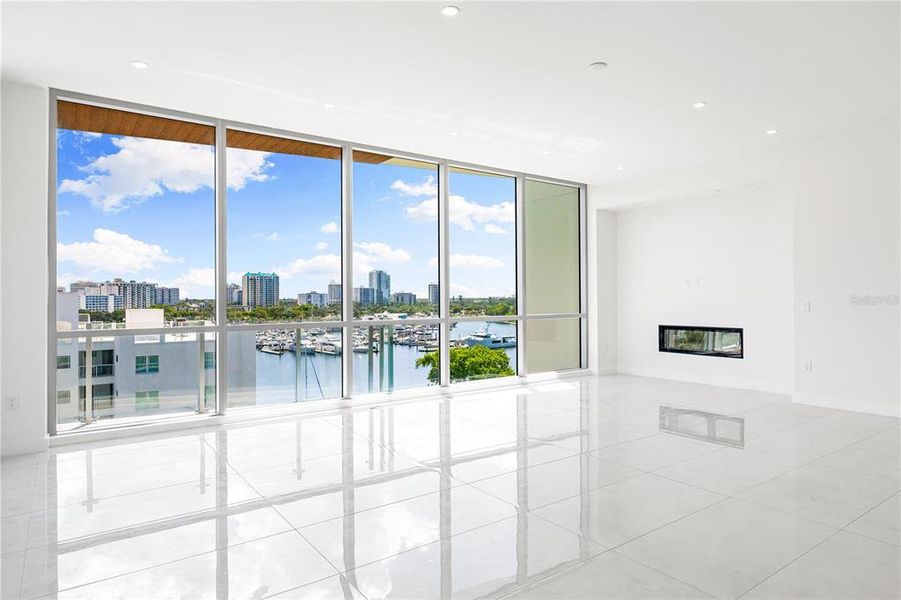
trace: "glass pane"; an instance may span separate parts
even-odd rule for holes
[[[289,403],[341,397],[342,379],[341,352],[341,329],[333,326],[301,329],[275,329],[230,331],[228,341],[228,405],[231,407]]]
[[[228,187],[228,286],[227,297],[229,322],[280,322],[340,319],[341,308],[341,148],[229,129],[227,133],[227,159],[229,176],[249,170],[254,174]]]
[[[450,289],[450,315],[504,315],[516,313],[516,245],[515,216],[516,182],[515,178],[451,167],[449,174],[450,195],[449,199]]]
[[[517,366],[517,334],[515,321],[466,321],[451,323],[450,338],[450,377],[452,383],[466,381],[496,378],[515,375]]]
[[[580,318],[568,318],[566,319],[545,319],[529,320],[526,325],[526,353],[527,368],[529,374],[568,369],[576,369],[580,367],[581,339]]]
[[[743,358],[743,329],[735,328],[659,326],[659,350],[663,352],[669,352],[738,358]]]
[[[529,314],[580,313],[580,275],[579,188],[529,180],[525,181],[526,234],[525,241],[526,281],[526,309]]]
[[[398,319],[408,315],[418,317],[438,317],[438,307],[433,301],[438,297],[438,210],[437,165],[360,151],[355,151],[353,169],[354,297],[354,316],[358,318],[368,315],[388,313]]]
[[[438,384],[440,379],[439,358],[439,327],[435,325],[374,325],[354,328],[353,368],[354,378],[354,394],[390,391]]]
[[[211,322],[214,317],[215,152],[213,143],[214,129],[209,126],[62,101],[58,102],[57,156],[57,330],[93,327],[148,327],[177,321]],[[260,176],[260,167],[249,166],[235,177],[236,185]],[[138,310],[163,307],[150,325]]]
[[[206,402],[207,409],[215,410],[215,390],[210,398],[208,386],[215,388],[216,370],[204,368],[205,356],[216,351],[214,333],[169,333],[148,335],[129,335],[57,340],[57,356],[67,356],[79,369],[57,370],[57,421],[59,431],[84,425],[86,406],[92,406],[92,420],[99,423],[116,422],[152,416],[193,414],[198,411],[200,402]],[[91,403],[86,405],[88,388],[91,392]]]

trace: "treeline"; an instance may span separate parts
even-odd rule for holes
[[[235,322],[299,321],[339,320],[341,316],[339,305],[329,305],[321,307],[310,305],[299,305],[294,302],[284,300],[277,305],[256,307],[248,310],[239,306],[227,307],[228,321]],[[451,298],[450,316],[484,315],[512,315],[516,313],[515,301],[511,298],[499,299],[465,299],[459,298]],[[182,302],[176,305],[162,305],[151,307],[164,309],[164,319],[168,322],[176,320],[212,320],[216,316],[213,300],[202,301]],[[427,302],[419,302],[414,305],[395,304],[379,305],[363,305],[355,303],[354,310],[356,317],[382,313],[411,313],[438,314],[438,306]],[[125,309],[119,309],[112,312],[100,311],[78,311],[83,314],[89,314],[92,322],[123,322],[125,318]]]

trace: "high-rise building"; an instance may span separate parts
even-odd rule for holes
[[[157,284],[148,282],[124,281],[120,279],[115,279],[111,282],[105,282],[102,286],[101,291],[103,295],[117,295],[123,297],[124,308],[129,309],[138,309],[149,308],[157,304]]]
[[[390,275],[381,270],[373,270],[369,272],[369,287],[375,289],[375,304],[386,304],[390,301],[391,289]]]
[[[79,292],[88,295],[101,295],[101,285],[100,283],[84,280],[80,280],[69,284],[69,291],[73,293]]]
[[[177,305],[180,300],[180,288],[162,287],[156,287],[156,305]]]
[[[301,293],[297,295],[297,301],[299,305],[311,305],[315,307],[320,307],[325,306],[328,302],[328,296],[329,295],[313,291],[306,293]]]
[[[327,296],[328,294],[328,304],[341,304],[342,300],[342,285],[333,281],[328,284]]]
[[[251,308],[259,306],[270,306],[277,305],[279,301],[279,278],[277,274],[273,273],[253,273],[247,272],[242,278],[243,297],[244,305]]]
[[[123,296],[107,295],[79,294],[79,309],[91,312],[110,312],[125,308]]]
[[[428,286],[428,295],[429,303],[437,305],[440,301],[439,286],[438,284],[429,283]]]
[[[353,288],[353,294],[354,302],[364,305],[369,305],[376,304],[376,290],[371,287],[361,287],[363,286]]]
[[[417,298],[415,293],[407,292],[397,292],[391,295],[391,303],[394,304],[407,305],[411,305],[416,304]]]
[[[242,304],[242,291],[241,287],[237,284],[233,283],[228,283],[226,291],[226,303],[230,305],[238,305]]]

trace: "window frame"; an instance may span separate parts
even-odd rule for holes
[[[526,368],[526,330],[530,321],[549,318],[578,318],[580,323],[579,368],[564,370],[571,372],[585,371],[588,365],[587,237],[587,185],[533,174],[406,152],[212,117],[51,88],[49,94],[49,139],[55,139],[57,128],[57,102],[61,100],[212,126],[215,131],[215,318],[214,323],[179,327],[178,333],[214,334],[217,364],[228,365],[228,333],[232,331],[283,328],[341,327],[345,347],[352,347],[353,328],[373,324],[353,316],[353,151],[361,151],[438,164],[438,204],[439,314],[437,319],[402,319],[380,320],[379,325],[439,324],[441,371],[440,385],[414,388],[418,395],[434,395],[451,385],[456,389],[477,389],[498,380],[451,383],[449,370],[450,322],[490,320],[495,315],[449,316],[449,168],[457,168],[513,177],[516,183],[515,213],[516,259],[516,315],[503,315],[503,319],[517,324],[517,355],[516,376],[521,379],[530,375]],[[229,324],[227,320],[227,260],[226,135],[228,128],[341,148],[342,193],[341,200],[342,314],[338,321],[315,321]],[[525,303],[527,283],[525,273],[525,183],[526,179],[573,187],[579,191],[579,290],[580,305],[577,313],[528,315]],[[172,333],[172,327],[126,329],[122,328],[56,330],[57,258],[56,254],[57,144],[48,144],[48,287],[47,320],[48,348],[55,348],[61,339],[87,339]],[[57,435],[55,351],[47,353],[47,430],[51,436]],[[215,375],[216,396],[215,409],[189,418],[225,415],[228,405],[228,368],[217,368]],[[353,393],[353,352],[342,354],[342,401],[362,397]],[[509,378],[503,378],[500,385],[510,385]],[[311,408],[321,409],[321,403]]]
[[[738,359],[744,359],[744,328],[732,327],[697,326],[675,325],[664,325],[662,324],[658,326],[658,351],[665,353],[682,354],[709,357],[716,357]],[[730,353],[719,351],[705,351],[671,348],[666,345],[666,333],[673,330],[680,331],[696,331],[704,333],[735,333],[739,335],[740,343],[740,352],[736,353]]]
[[[135,374],[155,374],[159,373],[159,354],[148,354],[146,355],[135,355]],[[143,367],[139,366],[139,359],[143,359]]]

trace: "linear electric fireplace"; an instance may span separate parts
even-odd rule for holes
[[[743,328],[735,328],[674,325],[659,325],[659,351],[664,352],[735,358],[743,359]]]

